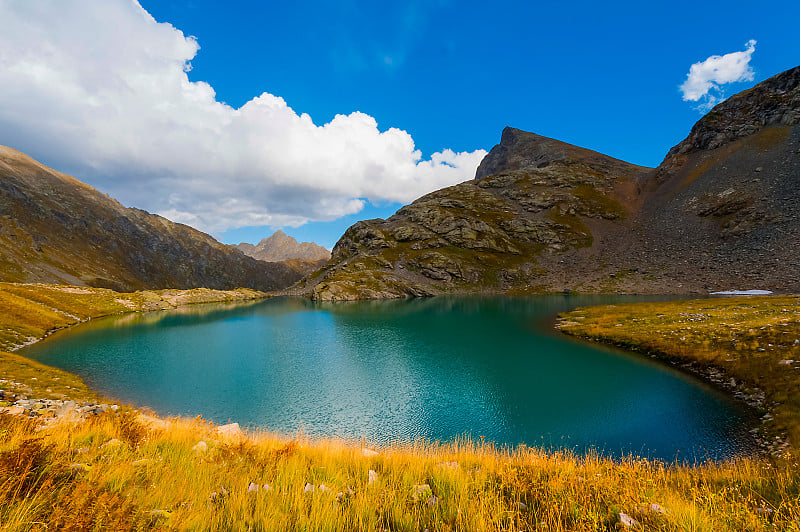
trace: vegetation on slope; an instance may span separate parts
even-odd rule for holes
[[[135,208],[128,208],[85,183],[54,170],[11,148],[0,146],[0,282],[42,282],[93,286],[125,291],[147,289],[204,287],[226,289],[243,286],[261,290],[273,290],[287,287],[303,276],[286,265],[255,260],[193,228]]]
[[[519,290],[544,283],[542,265],[567,251],[591,247],[595,236],[587,224],[615,224],[627,216],[618,189],[631,184],[634,176],[643,169],[617,161],[612,170],[616,173],[604,174],[595,167],[605,168],[607,160],[598,155],[598,161],[555,162],[546,166],[507,172],[460,184],[431,193],[402,208],[388,220],[370,220],[359,222],[348,229],[334,248],[331,260],[321,272],[302,281],[314,299],[325,300],[389,298],[452,293]],[[559,279],[557,289],[564,289],[563,280]]]
[[[699,372],[718,384],[732,389],[741,398],[760,408],[770,448],[781,447],[781,435],[786,434],[794,448],[800,446],[800,296],[746,297],[616,305],[582,308],[563,315],[558,327],[567,334],[610,343],[656,356],[683,365],[688,369]]]

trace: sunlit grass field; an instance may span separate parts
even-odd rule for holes
[[[631,459],[616,461],[520,447],[511,451],[474,443],[397,445],[366,456],[360,445],[334,441],[309,441],[259,433],[248,438],[222,437],[213,427],[198,420],[173,420],[165,424],[138,421],[134,411],[103,414],[87,422],[58,424],[39,431],[34,420],[0,414],[0,530],[121,530],[158,528],[184,530],[467,530],[613,530],[620,526],[621,513],[636,521],[635,529],[650,530],[742,531],[747,530],[798,530],[800,485],[796,466],[750,459],[691,467]]]
[[[78,420],[51,421],[0,413],[0,531],[57,530],[381,530],[385,531],[648,530],[715,531],[800,530],[800,471],[793,448],[782,458],[752,456],[702,465],[668,464],[631,457],[617,460],[523,447],[504,449],[483,441],[399,443],[372,451],[367,443],[309,439],[291,435],[223,431],[200,419],[157,419],[127,406]],[[712,305],[720,305],[720,322],[737,307],[753,314],[728,319],[782,340],[798,316],[782,310],[798,303],[793,297],[660,304],[656,314],[649,306],[620,305],[601,311],[586,309],[565,317],[565,327],[578,322],[598,338],[652,318],[642,330],[664,337],[689,314],[713,314]],[[15,301],[14,306],[0,305],[0,330],[9,331],[8,347],[89,316],[136,310],[122,300],[137,303],[140,296],[90,289],[88,294],[44,285],[0,285],[1,301]],[[0,379],[24,387],[25,395],[97,400],[78,378],[11,354],[0,354]],[[739,359],[791,357],[795,345],[748,336],[748,347],[739,350]],[[694,327],[681,325],[680,345],[692,345]],[[688,361],[694,352],[689,346],[680,354]],[[775,350],[758,351],[764,341]],[[623,343],[622,335],[608,340]],[[206,292],[203,301],[216,296]]]

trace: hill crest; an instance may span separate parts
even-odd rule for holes
[[[270,291],[288,286],[301,276],[296,271],[282,264],[267,264],[253,259],[197,230],[136,208],[128,208],[87,184],[57,171],[10,147],[0,147],[0,277],[1,281],[61,283],[109,288],[124,291],[144,289],[201,287],[223,289],[242,287]]]

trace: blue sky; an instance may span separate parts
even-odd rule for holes
[[[109,89],[90,96],[117,112],[128,137],[110,139],[121,134],[82,107],[87,97],[69,100],[70,89],[54,95],[36,84],[0,89],[0,141],[88,182],[124,202],[209,230],[224,242],[257,241],[279,227],[292,236],[331,247],[347,226],[359,219],[388,216],[400,205],[429,190],[469,178],[481,154],[496,143],[507,124],[589,148],[641,165],[657,166],[669,148],[684,138],[700,115],[698,102],[684,101],[680,89],[691,66],[712,56],[746,51],[749,40],[756,40],[747,58],[752,80],[719,84],[726,97],[800,63],[800,40],[789,22],[800,20],[800,1],[778,1],[761,8],[745,2],[422,2],[272,2],[189,0],[140,0],[141,7],[156,20],[197,39],[198,51],[165,25],[145,24],[130,8],[130,0],[66,0],[36,11],[23,0],[10,0],[6,15],[40,30],[65,56],[82,62],[75,70],[92,82],[111,66],[128,85],[140,87],[120,64],[141,65],[154,77],[177,76],[163,64],[190,62],[189,81],[207,83],[214,93],[203,93],[203,85],[189,87],[204,102],[202,123],[190,105],[164,98],[164,112],[150,119],[145,111],[127,117],[124,108],[162,108],[156,91],[149,101],[129,100],[129,91],[112,92],[119,83],[103,79],[97,84]],[[22,97],[30,110],[58,104],[59,123],[19,126],[12,106]],[[260,109],[239,122],[238,110],[263,93],[271,95]],[[3,47],[14,47],[31,29],[0,41],[0,66],[18,70],[31,65],[3,65]],[[195,131],[226,130],[225,137],[199,139],[183,123],[200,123]],[[85,120],[89,148],[64,138],[82,130],[79,123]],[[61,22],[70,13],[50,14],[65,3],[77,14],[72,28]],[[338,114],[350,117],[329,131],[320,129]],[[355,154],[360,149],[387,154],[381,158]],[[71,84],[72,70],[52,78]],[[104,20],[113,22],[115,31],[96,28]],[[244,146],[253,146],[253,152],[230,155]],[[221,125],[206,117],[226,115]],[[174,127],[168,138],[159,139],[160,133]],[[84,66],[96,60],[96,71]],[[405,132],[384,134],[392,127]],[[167,95],[172,84],[158,89]]]

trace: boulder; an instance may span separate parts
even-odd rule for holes
[[[624,513],[620,512],[619,515],[619,523],[623,526],[627,528],[632,528],[639,526],[639,522]]]
[[[221,436],[225,438],[232,439],[237,439],[242,438],[244,434],[240,427],[238,423],[231,423],[217,427],[217,433]]]

